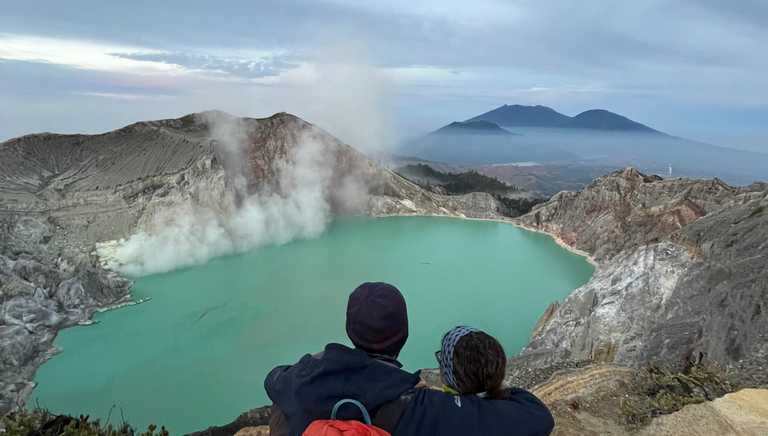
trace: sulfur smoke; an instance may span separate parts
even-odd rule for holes
[[[109,267],[130,275],[138,276],[169,271],[177,268],[205,263],[212,258],[274,244],[283,244],[296,239],[317,237],[324,231],[332,218],[332,212],[358,210],[368,202],[365,182],[349,175],[333,174],[333,163],[321,136],[307,131],[285,161],[274,162],[277,178],[274,184],[255,193],[247,190],[248,170],[244,153],[247,130],[242,120],[212,111],[205,116],[210,135],[223,162],[229,182],[227,192],[198,192],[198,198],[168,207],[156,207],[159,214],[140,226],[144,230],[123,241],[100,244],[96,251]],[[305,117],[366,152],[378,154],[394,142],[390,136],[387,97],[390,83],[370,63],[363,48],[333,43],[334,51],[320,50],[315,60],[293,82],[289,77],[283,87],[254,87],[261,93],[245,98],[239,95],[233,100],[239,105],[247,101],[260,101],[260,108],[267,107],[273,111],[287,110]],[[255,108],[240,107],[243,111],[259,113]],[[227,202],[218,197],[232,197]]]
[[[138,276],[169,271],[181,267],[202,264],[215,257],[244,251],[267,245],[286,243],[295,239],[317,237],[323,232],[332,218],[329,191],[332,187],[333,163],[326,148],[317,135],[304,134],[290,156],[285,161],[275,162],[278,180],[250,196],[246,191],[246,169],[243,165],[243,145],[246,135],[240,119],[213,114],[207,121],[218,151],[224,160],[224,166],[237,199],[230,208],[223,208],[213,200],[202,202],[189,201],[162,211],[148,227],[155,230],[136,233],[126,240],[98,246],[98,253],[108,266],[129,275]],[[352,179],[346,178],[340,190],[350,202],[359,201],[355,196],[364,195],[364,191],[355,185]]]

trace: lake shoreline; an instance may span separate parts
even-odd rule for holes
[[[414,262],[405,261],[403,264],[403,259],[393,251],[391,257],[391,264],[396,267],[395,269],[389,268],[388,271],[395,271],[395,277],[398,277],[402,274],[396,274],[397,268],[408,268],[402,271],[408,271],[415,269],[423,277],[427,277],[433,274],[440,274],[437,279],[443,276],[443,272],[432,272],[432,270],[426,269],[417,265],[414,267],[405,265],[419,264],[420,257],[432,253],[432,247],[437,247],[438,245],[425,244],[429,241],[433,240],[437,241],[440,240],[444,241],[452,247],[450,250],[442,250],[438,249],[436,263],[440,265],[454,265],[445,271],[456,271],[455,265],[463,265],[464,261],[462,253],[462,249],[470,250],[470,245],[472,250],[479,250],[477,259],[472,264],[483,265],[483,268],[488,265],[497,265],[493,267],[493,274],[484,275],[480,277],[495,277],[488,282],[489,286],[482,285],[488,289],[500,289],[504,288],[496,285],[489,285],[492,283],[501,283],[506,281],[504,271],[508,272],[509,265],[516,265],[518,269],[522,268],[522,272],[526,270],[525,263],[525,259],[530,258],[532,263],[534,259],[529,256],[533,256],[541,261],[535,263],[542,268],[555,268],[567,275],[566,271],[572,271],[565,265],[578,265],[577,271],[580,271],[578,282],[572,281],[559,282],[554,286],[542,283],[539,287],[543,289],[552,289],[553,293],[547,297],[541,298],[538,304],[548,303],[554,299],[561,299],[568,295],[571,291],[590,279],[593,269],[579,258],[567,255],[562,251],[555,247],[545,238],[526,236],[524,233],[516,232],[510,228],[504,229],[504,226],[499,226],[467,225],[462,226],[459,221],[451,220],[456,224],[452,224],[449,220],[437,221],[432,222],[428,218],[465,218],[465,217],[445,215],[436,215],[432,216],[412,214],[396,214],[398,215],[376,216],[369,215],[363,216],[358,216],[363,219],[357,222],[361,225],[372,218],[390,218],[405,217],[405,220],[394,220],[388,223],[384,220],[370,220],[378,229],[390,229],[396,233],[386,233],[387,236],[379,236],[379,240],[389,241],[394,234],[401,235],[398,250],[407,250],[401,253],[411,253],[408,258]],[[47,398],[44,392],[52,390],[44,388],[47,386],[59,386],[51,384],[50,376],[56,372],[64,373],[62,368],[71,366],[70,362],[79,359],[74,342],[62,341],[59,346],[62,348],[66,347],[67,354],[66,363],[64,366],[55,365],[55,372],[47,371],[43,373],[43,377],[37,376],[36,379],[37,384],[43,387],[41,391],[32,393],[32,397],[39,396],[43,399]],[[540,310],[536,305],[537,309],[529,311],[525,321],[526,325],[517,325],[521,323],[514,323],[510,324],[517,333],[510,335],[509,344],[510,350],[516,352],[527,344],[529,333],[529,329],[534,325],[536,316],[540,315]],[[328,232],[333,238],[332,240],[340,241],[346,248],[339,253],[360,253],[359,248],[354,248],[357,246],[348,238],[355,237],[360,238],[359,234],[353,234],[340,240],[339,237],[342,234],[334,230],[335,227],[330,227]],[[432,231],[425,233],[426,230],[433,229],[436,236],[427,238],[420,242],[410,239],[406,235],[408,229],[413,229],[416,233],[412,235],[432,234]],[[143,291],[146,285],[136,282],[131,291],[132,298],[136,299],[141,295],[146,295]],[[501,261],[507,257],[497,258],[510,250],[519,253],[529,253],[521,255],[523,257],[510,257],[508,261]],[[169,310],[168,304],[172,304],[169,299],[174,293],[165,293],[166,297],[160,310],[166,311]],[[360,269],[354,268],[359,271],[356,275],[355,281],[364,279],[366,275],[373,274],[373,272],[366,273],[364,269]],[[495,221],[508,224],[516,224],[512,221],[503,219],[470,219],[468,220],[485,221]],[[426,365],[430,365],[420,355],[409,365]],[[480,305],[471,310],[467,316],[471,315],[476,317],[481,312],[479,307],[488,307]],[[501,294],[497,296],[488,298],[503,299],[507,298],[507,302],[513,301],[513,297],[509,296],[505,297],[506,294]],[[129,318],[134,315],[130,312],[129,316],[121,316],[122,320],[123,325],[132,322]],[[82,337],[83,332],[77,332],[77,337],[89,338],[95,337],[96,333],[86,334]],[[529,244],[534,244],[538,247],[545,247],[542,252],[538,250],[530,251]],[[469,282],[459,286],[457,289],[466,289],[467,286],[471,286],[472,277],[468,277]],[[166,290],[170,284],[163,285],[164,282],[152,282],[154,286],[163,286]],[[412,222],[407,219],[410,217],[418,217],[427,218],[424,220],[415,220]],[[416,305],[419,307],[428,307],[430,304],[423,301]],[[285,284],[290,296],[290,290],[293,288],[289,281]],[[457,246],[455,242],[447,242],[455,240],[454,235],[460,241],[465,241]],[[545,256],[556,256],[550,264]],[[412,244],[417,244],[421,249],[414,251]],[[466,260],[470,260],[476,256],[469,256],[468,251]],[[337,289],[336,293],[338,293],[338,283],[333,285],[333,289]],[[343,217],[337,217],[339,222],[344,223]],[[467,234],[461,229],[468,229],[471,233]],[[563,268],[558,267],[559,262],[563,262]],[[303,244],[290,244],[291,248],[297,245],[305,245]],[[241,260],[239,263],[243,264],[243,262],[248,263],[248,260]],[[342,286],[347,287],[350,283],[343,283]],[[482,239],[477,239],[478,235],[482,235]],[[450,279],[446,279],[451,283],[456,283]],[[526,319],[533,317],[530,323]],[[506,239],[512,234],[513,239]],[[268,252],[266,256],[273,258]],[[535,257],[534,253],[542,253]],[[485,279],[479,281],[486,284]],[[375,221],[379,221],[381,224],[375,224]],[[75,355],[69,355],[74,350]],[[100,325],[108,327],[102,322]],[[285,262],[276,260],[273,262]],[[197,319],[195,315],[191,319]],[[77,392],[69,388],[71,392]],[[373,263],[378,265],[379,261]],[[284,269],[286,264],[282,263]],[[67,392],[65,389],[60,392]],[[496,262],[494,259],[500,259]],[[533,277],[531,280],[537,280]],[[433,292],[429,295],[435,295]],[[421,318],[425,320],[430,318]],[[109,371],[107,368],[103,371]],[[353,224],[356,220],[351,221]],[[381,234],[378,230],[376,233]],[[332,315],[337,318],[336,314]],[[141,321],[133,321],[138,322],[144,323]],[[500,325],[507,325],[508,324],[498,324]],[[277,250],[281,250],[278,246]],[[307,277],[305,273],[303,277]],[[540,277],[537,273],[536,277]],[[275,285],[279,285],[278,281]],[[272,362],[267,360],[264,362]],[[466,245],[469,242],[473,243]],[[472,239],[465,239],[468,237]],[[68,409],[61,409],[62,411]]]
[[[28,381],[21,388],[16,396],[17,403],[28,407],[27,401],[38,385],[36,379],[39,369],[47,362],[51,360],[63,352],[64,350],[56,346],[55,342],[60,332],[75,327],[87,327],[97,325],[98,321],[94,320],[94,315],[98,313],[103,313],[139,304],[141,303],[134,300],[130,291],[114,302],[104,305],[98,305],[86,307],[87,315],[85,318],[75,322],[69,322],[59,328],[55,329],[39,343],[44,349],[40,354],[30,361],[21,370],[21,374],[28,374]],[[39,406],[35,403],[35,407]]]
[[[572,253],[585,258],[593,267],[598,268],[599,264],[595,258],[587,252],[571,246],[558,236],[554,234],[541,229],[534,228],[517,221],[517,218],[479,218],[456,215],[440,214],[384,214],[382,215],[365,215],[374,218],[401,217],[422,217],[447,218],[460,219],[474,221],[488,221],[509,224],[524,230],[542,234],[549,236],[556,244]]]

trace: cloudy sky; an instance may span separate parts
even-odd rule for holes
[[[768,2],[761,0],[591,1],[401,0],[159,1],[106,2],[102,0],[71,0],[67,1],[5,2],[0,8],[0,140],[32,132],[103,132],[138,120],[175,117],[195,111],[215,108],[246,116],[265,116],[277,111],[290,111],[322,126],[352,143],[389,143],[483,112],[501,104],[547,104],[571,116],[590,108],[610,109],[669,133],[729,146],[768,152]]]

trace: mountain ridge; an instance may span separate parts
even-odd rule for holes
[[[486,121],[493,122],[501,126],[562,128],[567,129],[586,129],[608,131],[628,131],[645,133],[664,134],[659,131],[648,126],[630,119],[624,116],[605,109],[590,109],[571,117],[561,113],[549,107],[540,105],[533,106],[517,105],[503,105],[492,110],[466,120],[470,122],[477,121]]]
[[[571,164],[595,167],[609,167],[613,169],[633,166],[650,173],[700,178],[719,177],[734,185],[747,185],[755,181],[768,180],[768,153],[742,150],[695,141],[667,134],[618,114],[602,109],[587,110],[573,117],[569,117],[545,106],[504,105],[468,120],[464,123],[488,122],[513,131],[514,135],[457,135],[427,134],[402,144],[399,153],[427,160],[465,166],[481,166],[527,162],[549,165]]]
[[[538,105],[533,106],[517,105],[507,105],[505,104],[489,111],[471,118],[466,121],[478,121],[478,120],[495,122],[500,125],[514,126],[549,127],[567,122],[571,118],[546,106]]]
[[[515,134],[501,127],[497,124],[493,122],[481,120],[477,120],[475,121],[455,121],[430,133],[431,135],[438,134],[468,134],[513,135]]]

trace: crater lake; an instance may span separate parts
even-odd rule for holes
[[[134,299],[152,298],[146,303],[97,314],[95,325],[71,328],[61,332],[54,343],[62,352],[44,364],[36,375],[37,386],[28,402],[58,413],[87,414],[118,425],[123,419],[143,431],[149,423],[164,425],[175,435],[229,422],[244,411],[270,403],[263,389],[263,380],[273,366],[297,362],[302,355],[319,351],[329,342],[349,343],[345,333],[345,311],[348,294],[364,281],[384,281],[396,285],[405,296],[409,311],[410,335],[400,359],[408,370],[437,367],[434,356],[443,333],[457,324],[468,324],[485,330],[500,340],[509,355],[517,354],[526,343],[537,320],[549,304],[564,297],[589,280],[594,269],[586,259],[560,247],[548,235],[527,231],[506,223],[433,217],[393,217],[385,218],[343,218],[335,220],[321,237],[215,259],[203,265],[135,279]]]

